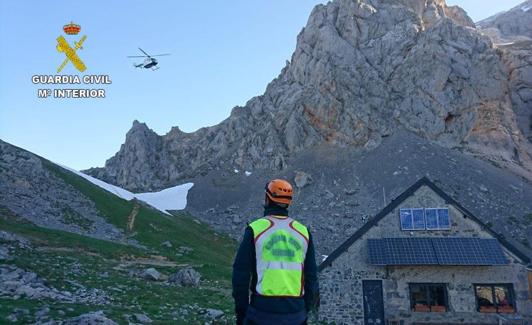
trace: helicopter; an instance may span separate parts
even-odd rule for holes
[[[150,55],[144,51],[144,50],[139,47],[138,49],[143,53],[146,55],[138,56],[128,56],[128,58],[139,58],[144,57],[146,58],[143,63],[133,64],[134,67],[139,68],[143,68],[155,70],[159,69],[159,67],[157,67],[158,61],[153,57],[159,56],[163,56],[172,55],[169,53],[167,53],[155,55]]]

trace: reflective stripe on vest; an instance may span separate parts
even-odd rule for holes
[[[303,296],[304,292],[303,275],[303,267],[308,245],[309,236],[307,228],[302,224],[290,218],[286,217],[281,218],[270,216],[269,217],[258,219],[250,224],[254,234],[254,240],[255,244],[257,265],[257,280],[256,291],[259,295],[268,296],[298,297]]]

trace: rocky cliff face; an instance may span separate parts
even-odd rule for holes
[[[306,26],[298,36],[296,50],[278,77],[269,84],[264,94],[252,99],[243,107],[235,107],[228,118],[218,125],[186,134],[175,128],[165,135],[159,137],[144,124],[135,122],[119,152],[106,162],[105,168],[95,168],[88,171],[91,175],[134,191],[158,189],[213,170],[245,170],[268,169],[281,170],[287,167],[289,159],[306,149],[324,145],[341,147],[374,148],[380,145],[383,137],[392,136],[399,130],[405,129],[444,147],[461,149],[511,168],[531,179],[530,145],[518,126],[512,99],[514,83],[509,80],[509,66],[490,38],[480,33],[465,12],[457,7],[448,7],[443,0],[337,0],[314,8]]]
[[[530,40],[518,41],[505,45],[500,46],[502,53],[503,61],[510,72],[508,80],[510,88],[510,95],[519,128],[529,142],[532,142],[532,39]]]
[[[500,51],[503,62],[506,66],[509,73],[508,77],[510,93],[513,109],[516,115],[518,126],[529,142],[532,142],[532,0],[528,0],[512,9],[481,21],[478,25],[481,32],[489,36]]]

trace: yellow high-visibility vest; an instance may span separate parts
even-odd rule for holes
[[[256,262],[257,280],[256,291],[259,295],[279,297],[300,297],[304,295],[304,283],[303,270],[306,253],[308,248],[309,234],[307,227],[300,223],[288,217],[269,216],[255,221],[249,224],[253,231],[256,254]]]

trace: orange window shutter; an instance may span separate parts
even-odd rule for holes
[[[528,269],[528,275],[529,291],[529,299],[532,300],[532,269]]]

